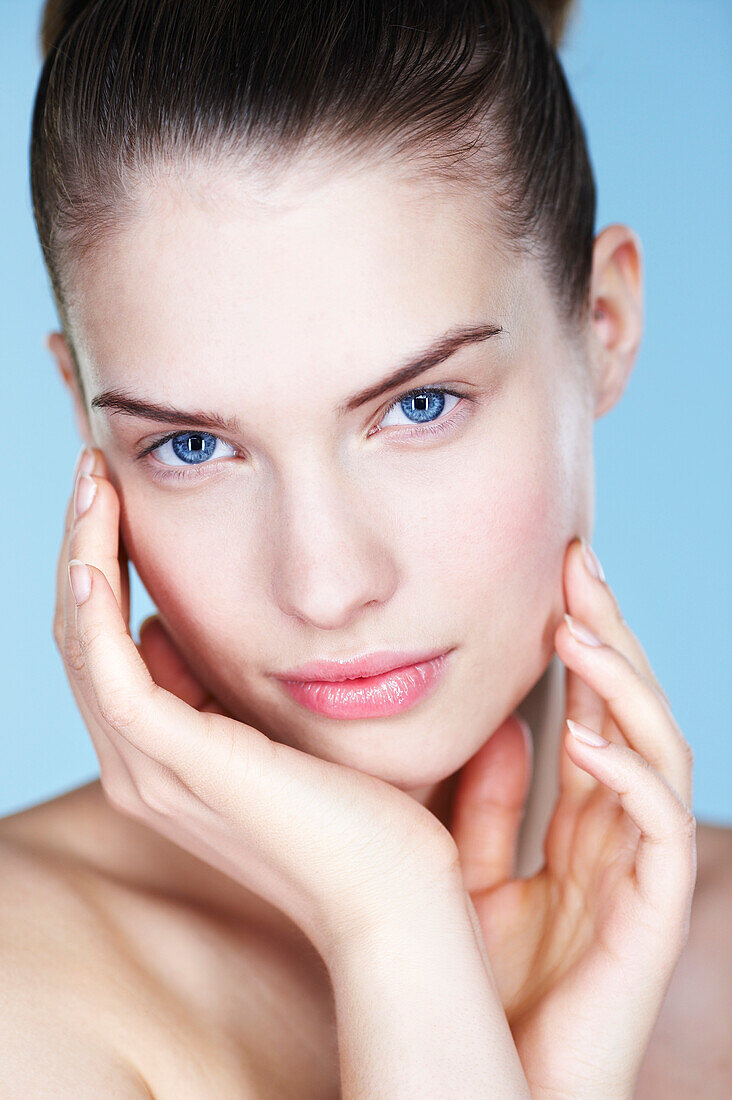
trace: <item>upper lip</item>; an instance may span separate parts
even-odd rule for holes
[[[277,678],[288,680],[333,682],[378,675],[385,672],[430,660],[446,652],[445,648],[428,651],[391,651],[381,650],[353,658],[338,660],[313,660],[293,669],[276,674]]]

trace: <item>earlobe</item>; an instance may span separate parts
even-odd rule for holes
[[[84,400],[79,388],[75,373],[72,356],[63,332],[49,332],[44,341],[46,347],[55,360],[58,371],[64,385],[71,395],[73,406],[73,412],[77,433],[84,443],[92,447],[96,445],[89,425]]]
[[[592,354],[595,362],[596,396],[595,418],[599,417],[615,405],[624,391],[636,358],[643,332],[643,274],[642,247],[638,235],[626,225],[610,225],[596,237],[594,246],[591,294],[592,300]]]

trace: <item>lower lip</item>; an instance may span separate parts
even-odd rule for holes
[[[286,691],[299,703],[315,713],[339,719],[352,719],[395,715],[410,709],[434,690],[442,676],[449,654],[444,653],[431,660],[394,670],[375,676],[334,682],[316,681],[282,681]]]

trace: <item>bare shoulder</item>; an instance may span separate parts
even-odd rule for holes
[[[732,829],[710,823],[697,822],[697,881],[692,906],[688,940],[674,972],[638,1081],[636,1100],[656,1100],[660,1095],[672,1100],[724,1100],[732,1094],[732,1052],[729,1041],[729,1022],[732,1018],[732,955],[728,947],[732,926]]]
[[[141,887],[132,873],[140,864],[119,841],[119,833],[128,827],[105,809],[92,784],[0,820],[0,972],[0,1045],[3,1073],[2,1100],[47,1095],[52,1081],[55,1095],[88,1098],[195,1100],[203,1095],[258,1097],[253,1060],[248,1049],[249,1021],[240,1001],[231,1004],[227,982],[248,994],[247,972],[210,920],[161,893]],[[242,1022],[241,1033],[231,1027],[231,1018]]]
[[[152,1095],[141,1075],[107,1037],[89,1002],[89,965],[77,948],[86,933],[92,954],[100,939],[91,911],[55,870],[9,839],[0,837],[0,880],[3,884],[0,911],[0,956],[3,978],[0,988],[0,1047],[3,1051],[3,1096],[11,1100],[44,1093],[52,1081],[58,1094],[90,1099],[103,1095],[128,1100]],[[73,927],[79,934],[67,934]]]

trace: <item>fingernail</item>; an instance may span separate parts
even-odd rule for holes
[[[77,478],[79,474],[92,474],[95,463],[95,457],[93,452],[89,447],[85,446],[80,451],[75,469],[75,475]]]
[[[88,566],[84,563],[77,559],[72,559],[68,565],[68,573],[71,587],[77,605],[82,603],[89,597],[91,590],[91,575]]]
[[[565,613],[564,618],[572,635],[580,642],[594,646],[601,646],[603,643],[588,627],[570,615]]]
[[[585,565],[589,573],[602,581],[605,581],[605,575],[601,565],[594,551],[584,537],[581,537],[582,548]]]
[[[571,719],[567,719],[566,721],[572,735],[580,741],[586,744],[597,747],[602,747],[608,745],[609,741],[588,727]]]
[[[97,490],[97,485],[89,475],[81,474],[77,479],[74,501],[74,509],[76,518],[83,514],[90,506]]]

